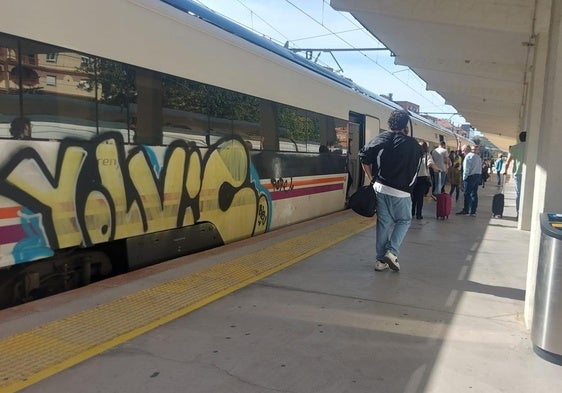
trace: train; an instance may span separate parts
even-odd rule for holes
[[[85,0],[58,0],[34,4],[32,11],[25,2],[10,2],[10,16],[0,26],[0,179],[0,308],[8,307],[87,284],[100,279],[261,234],[288,225],[344,210],[349,196],[365,179],[356,154],[368,140],[385,130],[389,114],[400,106],[242,27],[189,0],[118,0],[102,4]],[[434,146],[444,140],[451,149],[457,149],[460,136],[412,113],[413,136]],[[26,118],[32,125],[31,139],[13,139],[10,129],[13,119]]]

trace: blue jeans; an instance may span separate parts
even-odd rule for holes
[[[464,206],[463,211],[468,213],[475,214],[478,206],[478,188],[481,182],[481,175],[477,174],[467,176],[467,179],[463,181],[464,195]]]
[[[437,195],[441,193],[441,190],[445,184],[446,180],[446,172],[434,172],[434,195]]]
[[[376,235],[376,259],[381,261],[387,250],[391,251],[394,255],[398,255],[401,244],[410,226],[412,217],[411,212],[412,201],[410,197],[398,197],[377,193],[377,212]]]
[[[522,174],[516,174],[515,176],[514,174],[515,182],[516,202],[516,212],[518,213],[519,211],[520,197],[522,181]]]

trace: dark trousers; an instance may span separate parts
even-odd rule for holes
[[[475,214],[478,206],[478,189],[481,182],[481,174],[475,174],[467,177],[467,179],[463,181],[464,193],[464,211],[471,214]]]
[[[428,179],[427,177],[418,177],[414,186],[411,194],[412,206],[412,216],[415,216],[417,218],[422,218],[422,212],[425,194],[427,189]]]
[[[457,184],[451,184],[450,193],[448,193],[452,196],[456,191],[455,197],[455,200],[458,201],[459,197],[459,185]]]

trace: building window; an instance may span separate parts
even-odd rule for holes
[[[47,53],[46,56],[46,61],[50,63],[56,63],[57,59],[57,57],[58,53],[54,52],[52,53]]]
[[[56,77],[54,76],[49,75],[47,76],[46,77],[46,85],[51,86],[56,86]]]

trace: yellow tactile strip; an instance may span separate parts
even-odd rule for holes
[[[236,258],[98,306],[70,316],[0,340],[0,393],[17,391],[159,326],[188,313],[251,283],[282,269],[370,227],[374,225],[374,220],[355,216],[317,230],[279,242],[253,253]]]

